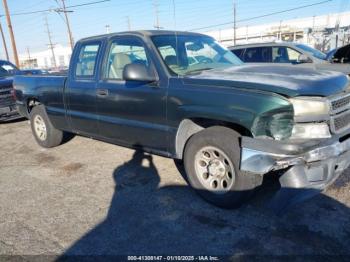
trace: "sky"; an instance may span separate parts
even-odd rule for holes
[[[128,31],[128,16],[132,30],[147,29],[153,29],[156,23],[155,8],[155,3],[158,3],[159,25],[165,29],[190,30],[225,23],[233,22],[233,0],[111,0],[109,1],[92,5],[70,8],[69,16],[74,40],[89,36],[106,33],[106,25],[109,25],[111,32]],[[62,16],[55,12],[46,12],[27,15],[13,15],[11,19],[17,45],[18,53],[25,53],[27,48],[32,52],[47,49],[48,37],[43,17],[47,16],[52,37],[53,43],[65,45],[69,43],[66,25]],[[237,12],[237,20],[240,20],[274,12],[316,3],[323,0],[236,0]],[[244,22],[238,23],[237,26],[247,26],[284,20],[346,11],[350,11],[350,0],[331,0],[324,4]],[[61,0],[8,0],[9,9],[12,14],[56,8]],[[0,20],[4,29],[5,36],[10,54],[12,56],[11,44],[5,17],[1,17]],[[66,0],[66,6],[77,5],[101,0]],[[216,26],[200,30],[194,30],[200,32],[233,27],[229,24],[224,26]],[[0,44],[0,57],[4,58],[3,44]],[[4,7],[0,4],[0,14],[4,14]]]

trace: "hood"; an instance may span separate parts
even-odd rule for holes
[[[188,84],[199,84],[215,86],[229,87],[249,89],[259,90],[277,93],[288,97],[303,96],[329,96],[344,91],[348,86],[348,78],[343,73],[328,71],[319,71],[309,68],[301,68],[293,66],[256,65],[244,65],[231,67],[224,69],[217,69],[205,71],[198,75],[190,76],[184,78],[184,82]]]
[[[13,81],[13,77],[12,76],[10,77],[0,77],[0,87],[3,86],[7,86],[12,85]]]

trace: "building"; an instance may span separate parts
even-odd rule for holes
[[[284,41],[292,41],[304,43],[319,49],[325,51],[344,45],[350,42],[350,12],[343,12],[345,13],[340,13],[317,16],[287,20],[283,20],[273,23],[250,26],[239,26],[236,30],[236,44],[243,44],[261,42]],[[205,33],[212,36],[228,47],[234,45],[233,36],[234,38],[234,32],[233,28],[230,28],[207,32]]]
[[[28,52],[23,54],[19,54],[20,65],[22,69],[30,69],[37,68],[44,69],[63,68],[67,68],[69,65],[71,54],[71,48],[56,44],[53,51],[54,53],[54,59],[53,57],[51,48],[46,50],[38,52]]]

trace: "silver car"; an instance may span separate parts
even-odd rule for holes
[[[229,49],[245,63],[253,63],[257,64],[270,63],[284,65],[288,64],[297,66],[310,67],[320,70],[337,71],[350,75],[350,64],[344,64],[334,63],[327,60],[327,55],[320,51],[304,44],[289,42],[283,42],[279,43],[276,42],[272,43],[249,44],[230,47]]]

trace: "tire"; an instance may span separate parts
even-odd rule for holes
[[[186,145],[184,153],[184,164],[188,181],[198,194],[211,203],[217,206],[225,208],[238,208],[252,197],[257,187],[262,184],[263,176],[243,172],[239,170],[240,164],[241,149],[239,143],[240,134],[231,129],[220,126],[214,126],[199,132],[190,138]]]
[[[64,134],[63,132],[53,127],[48,117],[44,105],[36,105],[30,113],[30,120],[32,132],[35,139],[40,146],[47,148],[51,148],[59,145],[62,143]]]

